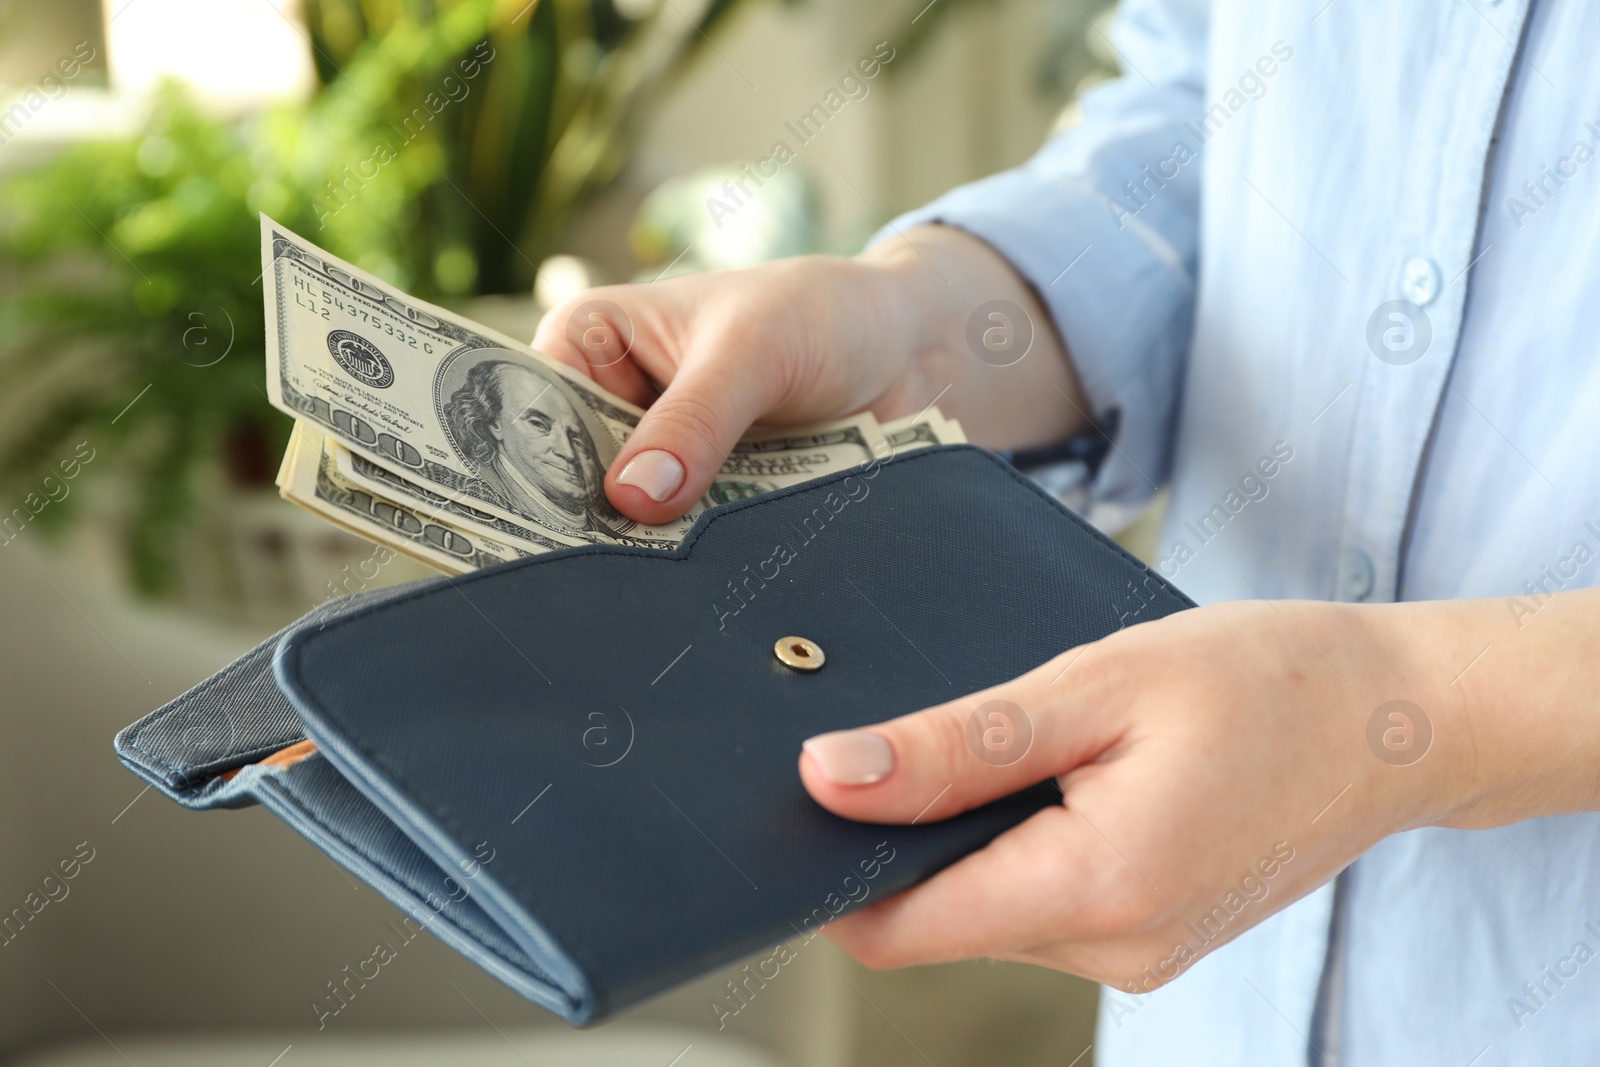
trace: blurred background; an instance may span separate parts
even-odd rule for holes
[[[1096,990],[1063,974],[988,962],[873,974],[819,940],[720,1032],[706,1004],[725,979],[715,975],[594,1030],[573,1034],[429,938],[420,939],[332,1025],[319,1032],[311,1003],[397,913],[260,809],[199,815],[145,795],[111,755],[112,732],[185,690],[330,595],[422,575],[402,558],[368,578],[372,547],[280,502],[271,484],[290,426],[265,400],[258,212],[410,291],[518,336],[531,337],[542,309],[591,285],[745,264],[805,252],[853,252],[889,218],[957,184],[1020,162],[1072,114],[1076,93],[1117,70],[1105,33],[1112,0],[57,0],[49,5],[0,0],[0,700],[6,729],[0,755],[0,913],[25,903],[60,860],[93,853],[69,888],[0,948],[0,1061],[25,1064],[644,1063],[702,1065],[1088,1064]],[[823,131],[801,145],[787,126],[872,55],[882,69]],[[707,203],[781,139],[796,155],[754,198],[721,212]]]

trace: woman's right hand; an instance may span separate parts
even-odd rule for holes
[[[533,347],[584,372],[610,392],[649,409],[607,472],[608,498],[625,514],[647,524],[665,523],[683,514],[703,496],[732,447],[754,422],[777,426],[821,422],[868,409],[883,420],[919,412],[937,398],[945,414],[960,418],[975,441],[999,448],[1057,440],[1082,425],[1077,385],[1053,329],[1027,285],[989,245],[959,230],[925,226],[852,259],[809,255],[745,269],[682,276],[653,283],[596,288],[552,309],[539,324]],[[1034,320],[1034,351],[1014,367],[991,367],[966,350],[967,320],[984,300],[1008,299]],[[1041,384],[1044,373],[1068,399]]]

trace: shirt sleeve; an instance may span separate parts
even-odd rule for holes
[[[1114,428],[1114,441],[1091,487],[1094,499],[1129,504],[1148,497],[1166,476],[1192,327],[1198,250],[1201,132],[1196,122],[1203,109],[1210,0],[1124,0],[1110,35],[1125,72],[1081,97],[1081,121],[1053,137],[1033,158],[1020,167],[962,187],[894,221],[873,242],[918,225],[938,222],[967,230],[1000,251],[1040,295],[1069,350],[1098,424]]]

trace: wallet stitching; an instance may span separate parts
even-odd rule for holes
[[[386,875],[398,885],[411,892],[411,888],[402,877],[381,860],[363,851],[355,842],[338,831],[283,783],[268,783],[264,781],[260,785],[264,788],[272,784],[307,818]],[[530,972],[541,982],[567,999],[572,1000],[549,976],[543,974],[530,956],[526,964],[518,962],[480,940],[453,920],[445,918],[442,912],[435,912],[436,917],[456,931],[463,939],[481,947],[484,951],[519,971]]]
[[[169,785],[182,789],[192,788],[195,784],[195,778],[203,775],[203,768],[216,764],[226,764],[238,760],[241,765],[253,762],[256,757],[269,754],[282,748],[286,744],[305,739],[303,733],[285,742],[271,742],[220,758],[194,768],[183,768],[168,761],[140,745],[137,739],[139,734],[179,708],[170,705],[153,713],[144,720],[136,724],[136,732],[127,735],[125,742],[128,747],[146,757],[170,773]],[[184,701],[185,697],[178,697],[178,701]],[[192,776],[191,771],[200,772]]]
[[[442,591],[447,587],[459,590],[459,584],[485,579],[514,568],[529,567],[587,555],[642,556],[676,562],[688,560],[694,545],[719,520],[740,510],[804,492],[810,492],[860,474],[853,470],[716,508],[702,516],[680,546],[670,552],[615,545],[591,545],[540,555],[506,567],[488,569],[431,583],[404,596],[364,607],[318,627],[319,634],[357,619]],[[971,454],[989,461],[1034,495],[1094,537],[1095,543],[1155,578],[1189,607],[1194,603],[1154,571],[996,455],[974,446],[954,445],[921,450],[897,462],[911,462],[950,452]],[[449,807],[426,797],[411,784],[408,776],[342,729],[342,740],[387,773],[403,789],[459,840],[469,835],[450,813]],[[592,976],[598,969],[579,941],[550,917],[534,916]],[[278,657],[302,695],[305,691],[295,639],[298,629],[285,637]],[[509,872],[498,876],[507,887],[525,892],[530,888]]]
[[[188,703],[187,698],[192,695],[197,699],[200,694],[200,686],[193,691],[176,699],[173,704],[158,710],[134,725],[134,731],[125,736],[125,744],[169,772],[168,784],[175,788],[188,789],[194,786],[196,777],[203,776],[203,768],[222,763],[221,769],[226,769],[226,765],[236,760],[242,765],[253,761],[256,757],[274,752],[288,744],[305,739],[303,734],[294,736],[288,741],[268,743],[187,769],[174,764],[138,744],[138,735],[165,717],[177,711],[179,702]],[[207,684],[220,680],[220,675],[209,680]]]

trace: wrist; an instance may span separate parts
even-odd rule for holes
[[[951,262],[958,253],[951,248],[950,232],[945,226],[922,226],[885,240],[859,254],[855,261],[869,268],[881,284],[886,306],[890,309],[889,328],[897,344],[912,357],[926,361],[933,354],[954,354],[962,346],[952,312],[954,305],[967,303],[964,298],[957,298],[957,281],[950,275],[965,275]]]
[[[1432,719],[1434,751],[1428,755],[1429,808],[1418,824],[1480,830],[1547,815],[1600,810],[1600,714],[1594,710],[1597,674],[1592,650],[1600,636],[1600,590],[1541,598],[1536,615],[1526,616],[1508,609],[1517,598],[1424,602],[1386,607],[1388,639],[1404,649],[1407,677]]]
[[[999,449],[1053,443],[1089,427],[1088,405],[1052,316],[1028,281],[996,249],[977,236],[950,225],[924,225],[889,239],[860,255],[858,260],[875,268],[893,293],[892,302],[899,314],[899,335],[909,347],[909,371],[946,396],[939,404],[946,413],[961,420],[971,441]],[[989,351],[978,342],[998,329],[1023,346],[1016,354]]]

